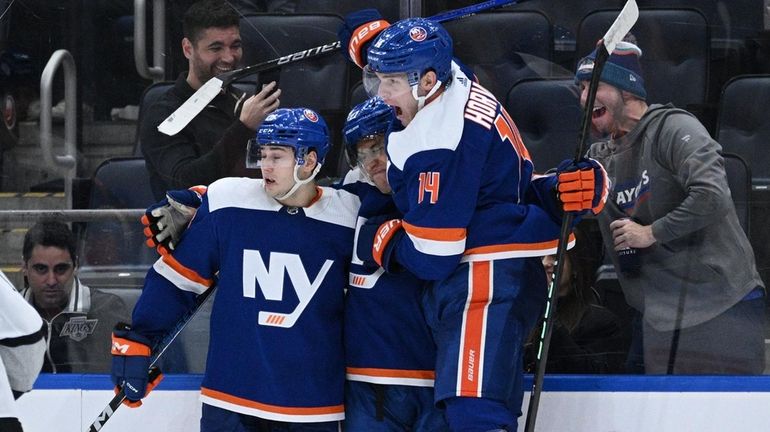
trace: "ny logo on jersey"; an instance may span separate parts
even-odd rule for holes
[[[440,172],[423,172],[419,174],[419,181],[418,204],[423,202],[426,193],[430,193],[430,203],[434,204],[438,201],[440,178]]]
[[[248,298],[256,298],[256,286],[258,285],[266,300],[281,301],[283,297],[284,275],[288,274],[291,284],[295,290],[299,303],[293,311],[289,313],[259,311],[258,324],[261,325],[288,328],[292,327],[309,303],[323,282],[324,278],[334,262],[333,260],[326,260],[321,269],[312,282],[309,278],[299,255],[276,252],[271,252],[269,256],[269,267],[267,267],[259,251],[246,249],[243,254],[243,295]]]

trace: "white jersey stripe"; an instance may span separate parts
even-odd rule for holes
[[[466,242],[465,238],[455,241],[443,241],[426,239],[415,236],[407,232],[409,238],[413,244],[416,250],[424,254],[438,256],[446,256],[461,255],[465,250],[465,246]]]
[[[192,281],[179,273],[160,258],[154,263],[153,268],[156,272],[172,283],[178,288],[184,291],[188,291],[197,294],[201,294],[209,288],[209,287],[203,284]]]

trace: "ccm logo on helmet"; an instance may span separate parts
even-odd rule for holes
[[[425,40],[427,36],[427,31],[422,27],[418,26],[410,29],[409,34],[410,38],[416,42],[420,42]]]

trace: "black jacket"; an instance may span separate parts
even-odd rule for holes
[[[246,143],[255,136],[255,132],[241,123],[236,114],[239,100],[243,93],[233,87],[224,94],[220,94],[180,132],[174,136],[168,136],[158,131],[157,126],[179,107],[195,92],[186,81],[186,73],[182,73],[176,81],[173,87],[143,114],[139,132],[142,152],[145,158],[154,196],[159,200],[164,198],[167,190],[187,188],[196,185],[207,185],[222,177],[237,176],[258,177],[259,171],[245,168]]]

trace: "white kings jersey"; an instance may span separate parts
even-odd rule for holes
[[[154,339],[173,326],[191,305],[195,296],[211,288],[218,276],[217,291],[210,318],[211,335],[206,370],[201,389],[201,402],[238,413],[283,422],[325,422],[343,419],[344,356],[343,345],[343,299],[352,252],[356,214],[360,204],[356,196],[346,191],[318,187],[318,199],[306,208],[285,207],[265,193],[262,179],[225,178],[210,185],[200,208],[173,255],[160,258],[148,274],[144,290],[133,313],[133,330]]]
[[[45,349],[43,326],[43,322],[37,311],[23,298],[4,274],[0,271],[0,418],[13,418],[18,416],[12,390],[25,392],[30,390],[42,366]]]

